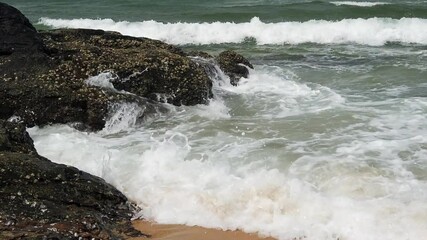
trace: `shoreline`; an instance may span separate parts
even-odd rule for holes
[[[146,220],[138,220],[140,219],[132,221],[133,227],[138,230],[146,234],[152,236],[147,239],[156,240],[220,240],[267,240],[278,240],[271,237],[261,237],[254,233],[246,233],[240,230],[235,230],[235,231],[207,228],[196,226],[189,226],[177,224],[160,224]],[[146,240],[146,237],[135,237],[133,238],[129,238],[129,240]]]
[[[135,123],[151,115],[167,110],[162,105],[166,102],[175,106],[206,104],[213,98],[211,72],[208,68],[217,68],[230,78],[230,83],[235,85],[240,78],[247,78],[252,65],[245,57],[231,50],[224,51],[215,56],[200,51],[188,53],[177,47],[158,40],[128,36],[117,33],[91,29],[56,29],[38,32],[25,15],[13,6],[0,2],[0,100],[0,182],[4,185],[0,187],[0,239],[17,239],[23,237],[32,239],[47,238],[73,239],[78,237],[86,239],[119,239],[145,235],[132,228],[131,217],[134,209],[128,202],[127,197],[103,179],[67,165],[54,163],[38,154],[33,142],[25,127],[78,123],[72,127],[88,132],[103,130],[118,131],[108,128],[114,125],[115,115],[128,111],[128,107],[135,110],[132,116]],[[207,57],[209,61],[200,62],[194,61],[193,56]]]

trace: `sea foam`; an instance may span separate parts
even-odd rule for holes
[[[206,44],[239,43],[249,39],[254,39],[259,44],[298,44],[305,43],[336,44],[353,43],[377,46],[392,42],[427,44],[427,31],[419,31],[427,28],[427,19],[413,18],[392,19],[388,18],[346,19],[338,21],[312,20],[304,22],[288,22],[270,23],[262,22],[258,17],[254,17],[248,22],[241,23],[225,22],[201,23],[187,23],[183,22],[171,23],[165,23],[153,21],[134,22],[120,21],[115,21],[111,19],[74,19],[70,20],[62,19],[41,18],[39,23],[55,28],[83,28],[100,29],[119,32],[125,35],[158,39],[173,44]]]
[[[366,7],[371,7],[379,5],[386,5],[391,3],[385,2],[365,2],[347,1],[336,1],[331,3],[338,6],[345,5],[351,6]]]
[[[99,87],[113,91],[117,91],[111,81],[117,78],[117,76],[111,72],[104,72],[94,76],[92,76],[85,80],[85,83],[89,85]]]
[[[50,126],[43,128],[36,127],[28,130],[39,153],[56,162],[68,164],[101,177],[112,184],[142,208],[141,216],[162,223],[183,224],[234,230],[239,229],[281,239],[334,240],[378,240],[419,239],[427,234],[427,183],[425,179],[427,133],[426,98],[390,99],[382,101],[347,102],[345,97],[324,86],[301,82],[294,72],[270,66],[255,66],[248,79],[241,79],[237,88],[225,83],[220,71],[212,76],[218,81],[214,86],[215,98],[208,106],[176,107],[173,115],[164,116],[145,126],[135,126],[134,121],[141,112],[133,105],[119,105],[112,114],[105,129],[97,133],[80,132],[65,125]],[[352,115],[341,122],[315,116],[333,107]],[[124,128],[132,128],[125,133],[113,134]],[[316,113],[307,118],[306,113]]]
[[[66,126],[53,126],[42,129],[36,128],[29,130],[41,155],[62,163],[69,164],[102,177],[114,185],[142,208],[144,217],[163,223],[177,223],[227,229],[242,229],[248,232],[257,232],[283,239],[292,239],[296,238],[325,240],[340,239],[354,240],[365,239],[416,239],[427,234],[425,219],[427,215],[426,197],[424,193],[427,189],[426,184],[406,176],[383,175],[367,163],[352,156],[366,156],[363,152],[346,149],[345,143],[332,155],[309,155],[299,158],[288,171],[271,168],[266,165],[249,164],[239,160],[249,157],[273,139],[266,140],[252,139],[245,136],[245,140],[234,139],[225,132],[221,131],[214,135],[201,139],[211,143],[199,144],[193,132],[181,133],[178,129],[164,130],[141,129],[124,136],[106,138],[98,134],[81,133]],[[387,140],[370,146],[386,150],[391,145],[384,145]],[[347,147],[363,150],[365,145],[354,142]],[[421,139],[411,139],[414,144]]]
[[[253,109],[257,111],[257,114],[265,118],[282,118],[319,112],[337,107],[345,102],[345,98],[331,89],[327,87],[314,84],[309,85],[299,82],[298,77],[291,70],[285,71],[277,67],[267,66],[257,66],[258,70],[251,70],[248,78],[242,78],[237,86],[226,85],[221,88],[231,93],[236,94],[248,105]]]

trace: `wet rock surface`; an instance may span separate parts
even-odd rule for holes
[[[124,195],[103,180],[72,167],[53,163],[47,159],[38,155],[32,140],[25,129],[29,126],[40,126],[56,123],[78,123],[79,129],[99,130],[104,128],[109,115],[117,104],[130,103],[140,106],[145,114],[159,111],[158,101],[165,101],[177,105],[191,105],[207,103],[212,94],[212,84],[205,65],[193,60],[179,48],[155,40],[123,36],[117,33],[98,30],[79,29],[69,30],[65,29],[42,32],[37,32],[25,16],[16,9],[0,2],[0,223],[0,239],[119,239],[144,235],[131,227],[130,219],[134,210]],[[248,64],[237,55],[231,53],[217,59],[224,71],[235,78],[246,76],[239,63]],[[111,73],[110,82],[115,88],[96,86],[87,83],[87,79],[105,72]],[[212,56],[199,53],[201,57],[213,59]]]
[[[132,228],[130,220],[134,210],[124,195],[103,180],[75,168],[60,164],[56,164],[38,155],[28,134],[25,130],[24,125],[0,120],[0,239],[80,239],[118,239],[144,235]]]
[[[57,123],[81,122],[90,128],[96,130],[102,129],[108,116],[110,103],[125,102],[136,102],[143,105],[151,101],[164,101],[177,105],[192,105],[205,103],[212,95],[211,88],[213,84],[201,66],[194,62],[180,49],[156,40],[123,36],[118,33],[84,29],[56,30],[38,33],[18,10],[5,4],[0,4],[0,10],[2,14],[0,20],[1,41],[0,68],[0,118],[7,119],[12,116],[18,116],[29,126]],[[116,90],[124,90],[132,94],[124,94],[112,89],[107,89],[89,85],[85,82],[88,78],[108,71],[118,77],[111,80]]]
[[[228,50],[219,54],[216,58],[216,60],[222,70],[226,74],[230,77],[230,83],[233,85],[237,85],[238,81],[243,77],[246,78],[249,76],[249,72],[248,68],[249,68],[253,69],[253,65],[249,62],[249,60],[234,51],[230,50]]]
[[[202,68],[188,58],[180,49],[156,40],[123,36],[117,33],[83,29],[65,29],[46,32],[41,34],[46,45],[50,49],[57,49],[60,57],[72,58],[71,63],[63,66],[65,70],[69,69],[73,74],[72,78],[86,78],[107,71],[114,73],[118,76],[112,82],[116,90],[124,90],[131,93],[154,100],[159,100],[159,95],[166,101],[175,105],[192,105],[206,103],[211,94],[212,83]],[[73,66],[79,66],[76,70]]]
[[[23,153],[32,154],[36,153],[36,149],[34,147],[32,139],[26,131],[25,126],[21,124],[18,124],[2,120],[0,120],[0,151],[14,152],[18,152]]]
[[[41,40],[37,33],[36,29],[33,27],[26,17],[25,17],[18,11],[14,8],[10,6],[3,3],[0,3],[0,47],[0,55],[9,55],[15,52],[22,52],[24,51],[28,53],[31,52],[36,52],[43,49],[43,45]]]
[[[112,103],[123,102],[135,102],[143,106],[151,102],[166,102],[176,105],[193,105],[207,103],[212,96],[212,83],[204,66],[194,61],[179,48],[156,40],[124,36],[119,33],[85,29],[64,29],[41,32],[37,32],[25,16],[11,6],[0,3],[0,100],[0,119],[7,119],[13,116],[18,116],[29,126],[59,123],[80,122],[89,128],[95,130],[102,129],[109,114],[109,107]],[[224,51],[216,59],[222,70],[229,75],[232,84],[236,84],[240,78],[248,76],[248,69],[244,66],[253,67],[247,59],[233,51]],[[115,89],[108,89],[89,85],[84,81],[105,72],[109,72],[116,77],[110,79]],[[214,58],[210,55],[200,51],[191,53],[204,58]],[[122,94],[121,89],[132,94]]]

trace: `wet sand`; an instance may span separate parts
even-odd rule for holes
[[[241,231],[225,231],[217,229],[211,229],[200,227],[194,226],[192,227],[183,225],[167,224],[158,224],[143,220],[134,220],[133,223],[134,227],[144,233],[151,235],[149,239],[158,240],[277,240],[273,238],[264,238],[260,237],[256,234],[251,234],[245,233]],[[147,240],[147,238],[132,238],[132,240]]]

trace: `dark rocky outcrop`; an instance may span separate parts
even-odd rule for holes
[[[156,40],[123,36],[118,33],[83,29],[49,31],[38,33],[25,16],[13,7],[0,3],[0,239],[118,239],[142,235],[131,227],[130,220],[133,209],[124,195],[101,179],[72,167],[53,163],[47,159],[38,155],[30,137],[25,130],[27,126],[78,122],[95,131],[103,128],[111,110],[115,104],[126,103],[135,103],[145,109],[144,113],[157,111],[155,102],[161,100],[177,105],[193,105],[207,102],[212,95],[211,89],[212,83],[203,64],[193,61],[180,49]],[[230,52],[217,57],[222,69],[234,80],[247,76],[240,63],[252,67],[248,61],[236,53]],[[104,88],[87,84],[86,79],[108,71],[115,77],[110,80],[115,89]],[[119,92],[123,89],[129,93]]]
[[[113,84],[117,90],[124,90],[140,96],[156,100],[158,95],[162,95],[167,102],[177,105],[192,105],[205,103],[211,95],[211,81],[202,68],[188,58],[180,49],[156,40],[123,36],[117,33],[83,29],[56,30],[47,32],[41,34],[48,48],[58,50],[59,56],[66,56],[71,50],[73,58],[64,68],[79,67],[71,71],[77,71],[76,78],[86,78],[104,71],[110,71],[117,74],[118,78],[114,79]]]
[[[0,55],[9,55],[15,52],[26,52],[26,54],[36,52],[42,50],[43,46],[41,38],[39,37],[35,28],[31,24],[26,17],[21,14],[18,10],[4,3],[0,3]]]
[[[56,123],[81,122],[96,130],[103,128],[112,102],[136,102],[145,106],[151,100],[163,100],[176,105],[193,105],[207,102],[208,98],[212,96],[211,89],[211,81],[201,66],[194,62],[180,49],[156,40],[123,36],[117,33],[83,29],[67,30],[57,30],[37,33],[25,17],[17,9],[1,3],[0,34],[1,50],[0,67],[0,119],[6,119],[14,115],[20,117],[29,126]],[[113,73],[118,77],[112,80],[116,90],[124,90],[134,94],[122,94],[118,92],[86,84],[85,80],[106,71]]]
[[[251,63],[246,58],[232,50],[228,50],[219,54],[216,60],[222,70],[226,74],[230,77],[230,83],[233,85],[237,85],[237,84],[241,77],[247,78],[249,74],[249,72],[248,68],[254,69]]]
[[[81,238],[86,239],[119,239],[134,236],[143,236],[139,232],[132,228],[130,220],[133,213],[132,208],[124,195],[103,180],[72,167],[60,164],[56,164],[38,155],[24,125],[0,120],[0,239],[77,239]]]
[[[222,52],[216,57],[215,57],[208,53],[203,51],[191,51],[187,54],[205,68],[205,71],[209,74],[213,74],[216,70],[214,65],[218,65],[223,72],[230,78],[230,83],[235,86],[236,86],[241,78],[248,78],[249,74],[248,68],[253,69],[253,65],[244,57],[236,52],[232,50],[227,50]]]
[[[27,132],[24,125],[8,122],[9,121],[0,120],[0,151],[13,152],[17,152],[29,154],[35,154],[36,152],[31,138]]]
[[[112,103],[123,102],[135,102],[145,106],[151,101],[164,101],[177,105],[191,105],[207,103],[212,94],[212,83],[202,65],[192,60],[181,49],[157,40],[124,36],[118,33],[84,29],[66,29],[49,31],[38,33],[25,16],[13,7],[0,3],[0,100],[0,119],[6,119],[14,115],[20,117],[29,126],[56,123],[81,122],[92,129],[97,130],[103,128]],[[248,60],[233,51],[225,51],[218,56],[217,60],[222,70],[230,76],[232,84],[236,84],[240,78],[249,76],[246,66],[252,67]],[[133,94],[123,94],[113,90],[88,85],[84,81],[107,70],[116,76],[111,82],[117,90],[123,90]],[[211,55],[201,52],[193,53],[206,58],[212,58]]]

